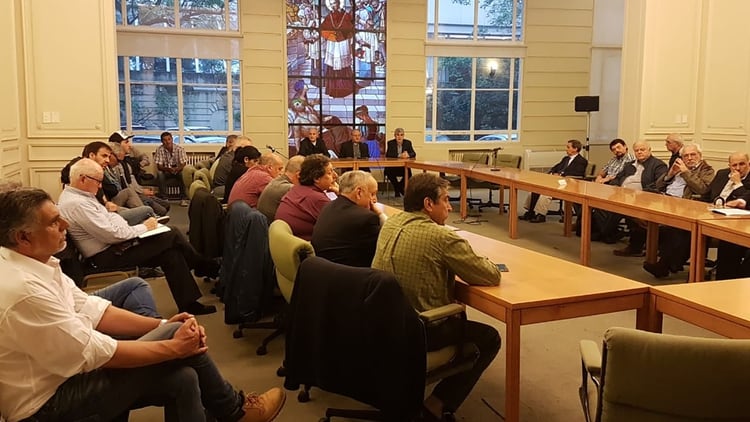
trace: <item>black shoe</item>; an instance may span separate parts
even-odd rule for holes
[[[211,314],[216,312],[216,307],[212,305],[204,305],[196,301],[191,303],[179,311],[181,312],[185,312],[189,313],[193,315],[202,315]]]
[[[195,265],[194,272],[195,276],[200,277],[218,278],[220,270],[220,264],[216,260],[210,259],[206,259],[199,263]]]
[[[528,220],[531,223],[541,223],[546,222],[546,216],[540,214],[536,214],[534,217]]]
[[[522,215],[518,216],[519,220],[528,221],[529,221],[535,217],[537,215],[532,211],[528,211]]]
[[[164,272],[157,267],[152,268],[150,267],[138,267],[138,276],[142,278],[155,278],[164,276]]]
[[[401,192],[395,192],[395,197],[398,198],[402,196]]]
[[[657,278],[663,278],[668,276],[670,272],[669,267],[661,261],[655,263],[644,263],[643,266],[644,270],[645,270]]]

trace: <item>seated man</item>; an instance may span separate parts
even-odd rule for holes
[[[600,173],[595,178],[596,183],[609,184],[613,181],[626,164],[635,160],[634,156],[630,153],[624,140],[617,138],[610,142],[609,148],[613,155],[613,156],[605,165]]]
[[[351,171],[343,174],[339,179],[339,197],[323,208],[314,227],[311,242],[317,256],[322,257],[334,262],[350,266],[365,267],[370,267],[374,254],[381,225],[387,218],[380,208],[376,206],[377,200],[378,184],[374,177],[369,173],[361,171]]]
[[[339,158],[347,158],[362,159],[366,160],[370,157],[368,145],[362,142],[362,135],[360,130],[356,129],[351,131],[351,140],[348,141],[341,144],[340,149]],[[360,167],[360,170],[369,172],[371,170],[366,167]],[[345,169],[346,172],[352,169]]]
[[[117,308],[104,299],[84,293],[68,277],[61,273],[58,262],[52,255],[64,247],[67,224],[46,192],[36,189],[19,189],[0,193],[0,270],[6,277],[0,288],[0,389],[0,413],[9,421],[127,420],[129,410],[151,405],[165,406],[176,420],[203,420],[205,413],[221,421],[272,421],[282,409],[285,394],[275,387],[261,396],[248,395],[236,390],[224,379],[207,353],[205,329],[190,314],[182,313],[166,320],[142,316]],[[144,337],[138,340],[116,340],[112,337]]]
[[[292,187],[283,197],[276,213],[276,218],[285,221],[290,227],[294,235],[306,240],[311,240],[314,226],[322,209],[332,201],[327,195],[326,191],[338,192],[335,173],[329,158],[318,153],[305,157],[301,167],[299,178],[300,184]]]
[[[226,137],[225,141],[225,145],[218,151],[214,159],[218,159],[225,153],[231,150],[234,150],[234,145],[238,137],[239,136],[235,134],[231,134]]]
[[[136,194],[144,204],[152,209],[156,215],[165,216],[170,209],[170,205],[168,201],[157,197],[153,189],[141,186],[134,175],[134,170],[127,157],[127,155],[131,149],[131,143],[128,139],[119,143],[109,143],[112,153],[109,158],[108,166],[104,166],[105,172],[105,181],[103,184],[103,189],[108,196],[124,189],[129,189],[136,193]]]
[[[257,209],[266,216],[269,222],[275,219],[276,212],[283,196],[295,185],[299,185],[299,176],[302,162],[304,161],[304,156],[299,155],[290,158],[287,162],[283,173],[271,181],[262,192],[258,200]]]
[[[698,144],[683,145],[681,157],[676,160],[665,175],[657,179],[656,186],[658,190],[672,196],[700,200],[708,195],[710,188],[710,184],[714,177],[714,169],[702,157],[702,152]],[[644,263],[643,268],[655,277],[660,278],[668,276],[671,272],[675,273],[681,271],[690,254],[690,232],[667,226],[660,226],[659,231],[659,260],[655,263]]]
[[[157,179],[159,190],[159,196],[163,199],[167,199],[167,180],[176,180],[179,188],[180,196],[180,206],[188,206],[186,191],[182,176],[182,171],[187,163],[187,155],[184,149],[180,146],[174,144],[172,134],[168,132],[164,132],[160,135],[162,145],[157,148],[155,153],[154,160],[158,170]]]
[[[652,155],[651,148],[646,141],[636,141],[633,147],[636,160],[625,165],[623,169],[610,184],[641,191],[658,192],[656,183],[667,171],[667,165],[662,161]],[[638,219],[626,218],[630,234],[628,247],[612,251],[615,256],[642,256],[646,241],[646,229]],[[611,213],[607,219],[606,226],[617,225],[624,216],[617,214]],[[605,231],[609,232],[611,228],[605,227]]]
[[[327,157],[331,157],[323,139],[319,139],[319,131],[317,127],[310,127],[308,130],[308,136],[304,138],[300,141],[300,148],[298,154],[302,156],[305,156],[317,153],[321,154]]]
[[[120,159],[120,161],[127,161],[133,171],[133,175],[138,183],[142,184],[146,181],[153,180],[154,176],[146,171],[146,168],[151,164],[150,162],[149,155],[137,149],[132,143],[132,139],[135,135],[128,135],[122,131],[116,131],[109,136],[109,143],[126,143],[130,145],[129,149],[126,153],[125,157]]]
[[[388,158],[394,158],[413,159],[417,156],[410,140],[404,138],[405,133],[403,128],[397,128],[394,132],[394,139],[387,142],[387,148],[385,156]],[[400,197],[404,192],[404,169],[400,167],[385,167],[384,174],[393,185],[396,197]],[[411,169],[407,169],[408,177],[412,177]]]
[[[750,202],[750,159],[747,153],[735,152],[729,156],[729,167],[718,171],[710,186],[710,201],[716,205],[743,209],[747,209]],[[750,277],[750,259],[748,259],[748,248],[721,240],[718,247],[716,279],[721,280],[745,277]]]
[[[226,179],[225,185],[221,187],[224,195],[221,201],[225,205],[228,201],[236,181],[250,169],[257,165],[262,154],[255,147],[247,145],[248,146],[241,146],[232,152],[232,156],[231,169]],[[214,189],[214,195],[216,195],[218,191]]]
[[[568,141],[566,145],[566,156],[558,163],[549,170],[548,174],[558,175],[562,177],[584,177],[588,161],[578,153],[581,151],[582,145],[580,141],[574,139]],[[552,197],[532,192],[525,207],[528,211],[518,219],[528,221],[532,223],[540,223],[546,221],[546,216]]]
[[[488,259],[476,255],[467,241],[453,231],[443,228],[451,210],[447,188],[449,182],[433,174],[421,173],[411,178],[404,196],[404,212],[395,215],[388,219],[381,230],[372,267],[393,273],[401,286],[405,295],[417,311],[422,312],[452,303],[454,299],[455,275],[470,284],[487,286],[500,284],[501,274],[497,266]],[[492,361],[500,348],[500,336],[494,328],[477,322],[452,318],[436,326],[429,326],[427,332],[428,350],[435,350],[455,342],[462,333],[466,342],[475,344],[479,350],[479,356],[472,369],[444,379],[438,384],[425,402],[425,407],[440,420],[444,413],[453,413],[462,404],[484,371]]]
[[[219,162],[216,165],[212,180],[212,193],[218,198],[228,199],[229,193],[226,187],[233,169],[235,161],[235,153],[240,148],[253,145],[249,137],[243,136],[235,136],[234,140],[221,155],[216,158]],[[238,175],[232,180],[232,184],[240,176]]]
[[[108,198],[105,194],[104,190],[100,188],[97,192],[96,197],[106,208],[109,212],[116,212],[122,216],[129,224],[134,225],[140,223],[149,217],[155,215],[153,209],[143,204],[134,192],[130,191],[118,192],[117,197]],[[82,158],[88,158],[94,160],[103,168],[107,168],[112,152],[110,146],[105,143],[96,141],[85,145],[81,157],[73,158],[61,171],[61,181],[64,186],[70,184],[70,167],[76,162]],[[124,208],[127,203],[132,208]]]
[[[161,266],[175,301],[179,310],[193,314],[204,314],[216,312],[216,307],[203,305],[196,300],[202,296],[190,271],[192,267],[198,276],[205,275],[214,276],[218,275],[218,264],[198,254],[179,230],[175,228],[167,232],[140,239],[140,235],[157,227],[156,219],[150,218],[142,224],[130,226],[117,214],[107,213],[104,207],[94,197],[103,177],[103,169],[95,162],[88,159],[82,159],[71,167],[71,184],[65,188],[59,199],[60,212],[70,225],[69,232],[82,256],[100,269],[110,269],[143,265],[151,267]]]
[[[284,168],[284,164],[280,156],[272,152],[268,152],[261,155],[257,165],[250,168],[241,176],[237,180],[232,187],[228,202],[230,205],[234,202],[240,200],[245,202],[253,208],[257,207],[259,196],[266,187]]]

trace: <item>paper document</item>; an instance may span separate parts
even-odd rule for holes
[[[138,236],[138,238],[142,238],[141,239],[156,235],[167,232],[171,230],[168,226],[162,224],[158,224],[156,228],[152,230],[147,231]]]
[[[748,210],[733,208],[711,208],[710,210],[715,213],[717,213],[728,216],[750,216],[750,211]]]

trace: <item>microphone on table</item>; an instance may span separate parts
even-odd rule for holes
[[[278,151],[277,149],[270,145],[266,145],[266,148],[270,150],[273,153],[275,153],[281,156],[286,159],[288,159],[288,157]]]
[[[497,159],[497,152],[504,149],[503,148],[502,146],[497,146],[499,147],[494,148],[491,150],[493,157],[493,161],[492,166],[489,171],[500,171],[501,169],[496,165]]]

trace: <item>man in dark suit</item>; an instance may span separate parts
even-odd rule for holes
[[[321,139],[319,139],[319,131],[317,127],[312,127],[308,129],[308,136],[301,140],[298,155],[305,156],[318,153],[323,155],[330,158],[330,155],[324,141]]]
[[[370,157],[368,145],[362,142],[362,135],[360,130],[354,129],[351,133],[351,140],[343,143],[340,148],[340,152],[339,157],[342,158],[367,159]],[[361,170],[369,172],[371,170],[366,167],[360,167]]]
[[[371,174],[361,171],[352,171],[344,173],[339,179],[339,197],[330,203],[322,210],[314,227],[311,241],[317,255],[334,262],[350,266],[370,267],[376,249],[376,245],[381,225],[385,220],[385,216],[380,208],[376,206],[378,186],[377,182]]]
[[[548,173],[565,177],[584,177],[588,163],[586,159],[579,154],[583,144],[579,141],[574,139],[568,141],[566,145],[566,154],[561,161],[551,168]],[[518,218],[534,223],[540,223],[546,221],[546,216],[552,197],[536,193],[532,193],[526,206],[527,212]]]
[[[736,208],[748,209],[750,202],[750,167],[748,153],[736,152],[729,156],[729,167],[718,171],[710,186],[711,201],[718,205]],[[746,277],[750,276],[750,260],[747,256],[748,248],[728,242],[720,241],[717,254],[717,268],[716,279],[720,280]]]
[[[388,158],[395,158],[412,159],[416,157],[416,153],[413,148],[411,141],[404,138],[405,133],[403,128],[397,128],[394,132],[394,139],[387,142],[387,148],[385,156]],[[400,167],[385,167],[384,173],[394,187],[395,197],[400,197],[404,192],[404,170]],[[411,169],[407,169],[408,173],[408,177],[411,177]]]

